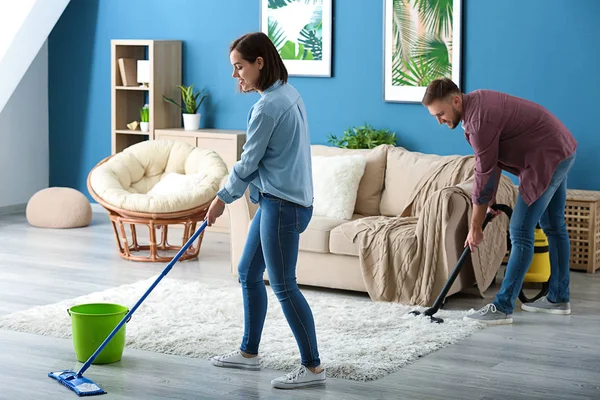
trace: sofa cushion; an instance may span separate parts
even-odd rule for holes
[[[364,172],[366,163],[366,159],[364,155],[359,153],[342,155],[332,157],[312,156],[312,162],[313,174],[312,174],[314,189],[313,216],[321,216],[346,220],[350,220],[354,212],[359,184]]]
[[[330,252],[334,254],[354,256],[358,256],[358,242],[354,243],[345,237],[342,232],[341,227],[343,224],[336,227],[331,231],[330,235],[329,244]]]
[[[385,145],[381,145],[373,149],[345,149],[336,147],[321,145],[312,145],[311,147],[313,156],[323,156],[327,157],[340,155],[353,154],[364,154],[366,158],[366,165],[365,170],[358,187],[356,203],[354,212],[366,216],[374,216],[379,215],[379,210],[381,199],[381,193],[383,189],[386,165],[386,156],[387,150],[394,146]]]
[[[329,253],[330,249],[329,245],[330,241],[330,232],[336,227],[344,223],[350,222],[348,220],[317,216],[313,216],[306,230],[300,235],[299,248],[302,251],[306,251],[318,253]],[[352,220],[363,217],[362,215],[354,214]]]
[[[429,172],[440,163],[457,156],[444,156],[432,154],[427,154],[409,151],[401,147],[390,147],[387,152],[387,159],[384,186],[381,197],[380,214],[384,216],[396,216],[400,215],[408,204],[413,191],[421,179]]]

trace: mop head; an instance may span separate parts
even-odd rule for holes
[[[75,392],[79,396],[90,396],[103,394],[107,393],[95,383],[92,381],[82,376],[78,378],[76,372],[72,370],[62,370],[64,371],[51,372],[47,375],[51,378],[56,379],[56,380]]]

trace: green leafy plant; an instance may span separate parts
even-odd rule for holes
[[[365,125],[352,127],[345,130],[343,136],[339,138],[330,133],[328,142],[338,147],[349,149],[371,149],[383,144],[395,145],[396,141],[395,133],[391,132],[386,129],[376,129],[365,122]]]
[[[316,59],[314,55],[315,50],[319,52],[319,60],[321,55],[322,40],[316,37],[316,32],[314,31],[309,32],[304,29],[300,35],[304,35],[297,47],[294,43],[286,38],[284,30],[280,26],[277,20],[269,17],[268,24],[268,35],[271,40],[283,59],[298,60],[311,60]]]
[[[452,44],[453,0],[393,0],[392,28],[394,48],[392,56],[392,84],[396,86],[425,86],[434,79],[445,77],[451,78],[452,72]],[[417,15],[419,26],[413,17]]]
[[[268,20],[268,36],[271,40],[279,52],[282,48],[286,41],[286,37],[284,32],[276,19],[269,17]]]
[[[305,48],[303,44],[299,44],[296,53],[296,48],[293,42],[287,40],[285,44],[281,49],[280,54],[282,59],[297,60],[312,60],[314,59],[313,55],[311,51]]]
[[[149,122],[149,108],[148,104],[145,104],[140,110],[140,116],[141,122]]]
[[[308,30],[304,27],[300,34],[301,37],[299,41],[302,45],[310,51],[315,60],[322,60],[322,38],[318,36],[317,30]]]
[[[296,1],[298,2],[302,2],[306,4],[314,4],[319,3],[319,0],[268,0],[268,8],[271,9],[275,9],[287,6],[289,4]]]
[[[432,71],[434,66],[423,57],[416,57],[408,60],[398,60],[396,61],[402,64],[403,68],[397,66],[396,62],[394,62],[394,69],[392,75],[392,80],[394,85],[415,86],[427,86],[436,77]]]
[[[202,103],[209,94],[203,94],[205,89],[202,89],[199,93],[194,94],[193,88],[193,84],[187,87],[178,85],[177,87],[181,90],[181,93],[183,102],[181,105],[172,99],[167,97],[163,95],[163,100],[173,104],[180,108],[184,113],[191,114],[196,114],[198,110]],[[199,100],[197,96],[201,96]]]
[[[273,9],[275,9],[287,6],[287,5],[293,1],[294,0],[269,0],[268,3],[268,8]]]
[[[323,16],[322,5],[319,0],[269,0],[268,9],[272,10],[284,8],[290,4],[295,2],[308,5],[312,8],[312,14],[298,35],[293,37],[288,37],[288,35],[296,35],[296,32],[290,32],[285,29],[285,20],[279,21],[273,16],[268,16],[268,36],[276,47],[282,59],[287,60],[322,60],[323,37]]]

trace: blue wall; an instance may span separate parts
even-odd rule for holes
[[[241,34],[259,29],[259,0],[72,0],[49,37],[50,123],[50,185],[75,187],[87,194],[85,183],[88,172],[98,161],[110,154],[110,39],[183,39],[183,83],[207,88],[211,99],[202,106],[203,126],[230,129],[245,129],[246,112],[258,96],[236,94],[228,56],[229,43]],[[600,63],[600,25],[596,23],[600,10],[600,0],[507,0],[497,1],[463,0],[463,88],[467,91],[484,88],[503,91],[538,102],[554,112],[571,130],[580,144],[578,159],[570,177],[569,188],[600,189],[600,137],[595,121],[600,80],[597,68]],[[443,154],[470,154],[471,150],[459,129],[451,131],[437,123],[420,104],[385,103],[382,99],[382,25],[383,2],[374,0],[337,0],[334,12],[334,61],[332,78],[291,77],[290,82],[299,89],[307,105],[313,143],[326,143],[328,132],[340,134],[345,128],[367,122],[379,128],[387,128],[397,133],[398,144],[411,150]]]

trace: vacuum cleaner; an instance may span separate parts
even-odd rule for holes
[[[456,279],[471,253],[470,247],[466,245],[452,273],[446,282],[443,288],[436,298],[434,305],[423,312],[423,315],[430,317],[431,322],[443,323],[443,319],[434,316],[443,305],[447,294]],[[508,205],[500,204],[494,204],[491,208],[496,211],[500,211],[507,215],[509,219],[512,215],[512,209]],[[482,230],[485,230],[487,224],[496,216],[493,214],[488,212],[482,226]],[[415,310],[410,312],[410,314],[418,316],[422,312]]]
[[[549,288],[549,281],[551,273],[551,269],[549,251],[549,244],[546,236],[539,224],[536,225],[534,237],[534,253],[532,261],[524,278],[524,283],[536,283],[541,284],[540,291],[532,297],[527,296],[522,288],[518,297],[522,303],[532,302],[548,294]],[[509,251],[511,250],[509,240]]]
[[[131,316],[137,309],[149,294],[168,273],[188,248],[206,228],[208,222],[206,219],[201,226],[190,238],[178,252],[144,294],[113,330],[104,341],[85,363],[78,372],[71,370],[64,370],[47,373],[49,377],[56,380],[74,392],[79,396],[89,396],[105,394],[106,392],[101,387],[91,380],[83,376],[83,373],[90,367],[92,363],[104,348],[121,328],[131,317]]]

